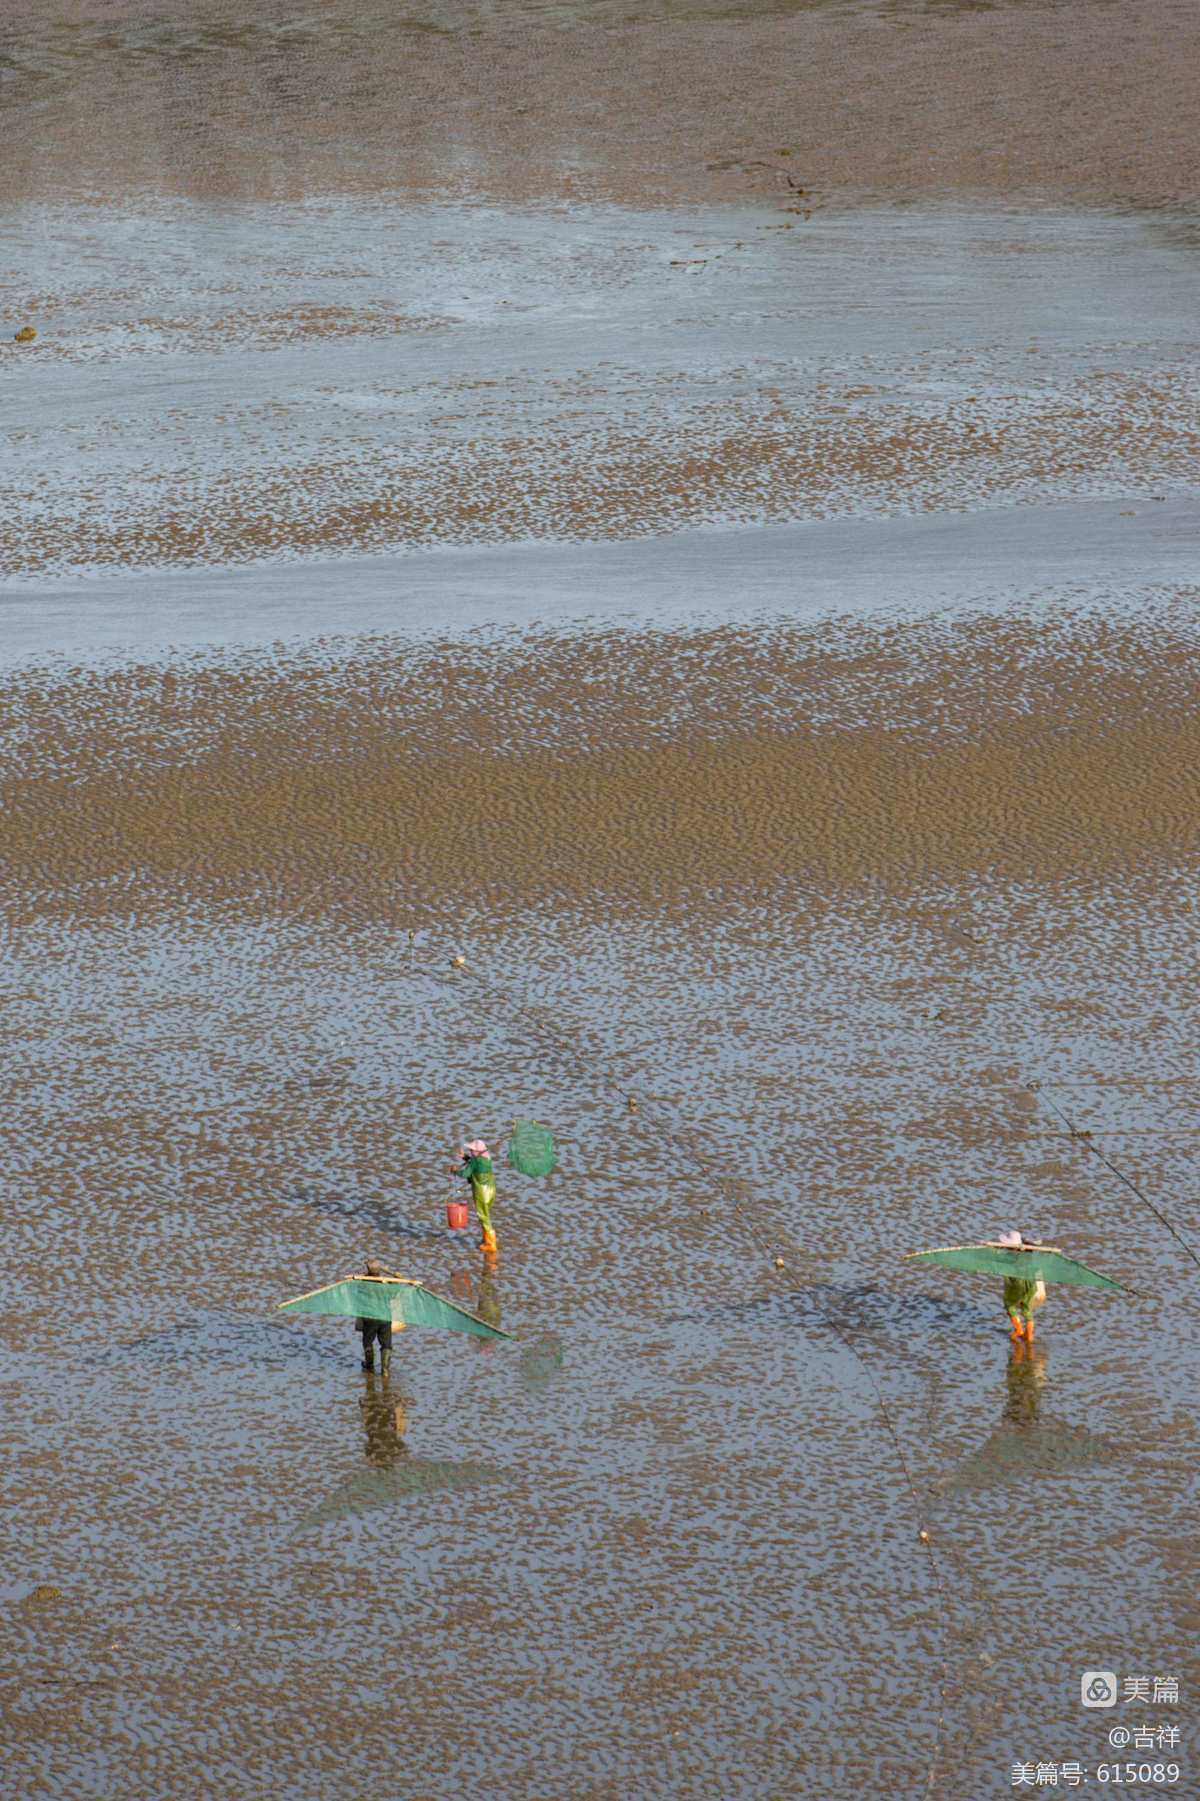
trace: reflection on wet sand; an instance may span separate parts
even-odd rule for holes
[[[413,1454],[406,1440],[413,1401],[394,1386],[392,1376],[365,1370],[362,1375],[364,1387],[358,1401],[364,1437],[363,1455],[371,1469],[349,1476],[301,1521],[300,1530],[352,1517],[360,1512],[398,1500],[411,1500],[428,1494],[468,1490],[500,1480],[500,1472],[489,1465],[473,1461],[429,1459]]]
[[[495,1271],[485,1266],[481,1272],[478,1287],[475,1310],[487,1323],[499,1327],[501,1323],[501,1307]]]
[[[103,19],[75,0],[46,5],[7,7],[2,93],[8,120],[1,189],[8,200],[141,189],[213,197],[388,189],[495,197],[701,202],[791,193],[784,172],[822,203],[832,194],[1052,196],[1156,204],[1197,191],[1190,72],[1197,58],[1197,11],[1183,0],[1147,0],[1135,8],[1062,0],[1040,5],[1023,0],[893,0],[816,4],[795,0],[541,0],[431,0],[402,12],[340,0],[301,15],[280,0],[235,6],[227,0],[158,0],[152,12]]]
[[[298,1532],[350,1519],[364,1512],[399,1501],[413,1502],[430,1495],[465,1492],[500,1481],[500,1473],[488,1465],[469,1461],[429,1459],[411,1455],[399,1442],[385,1461],[373,1460],[372,1469],[350,1476],[299,1521]]]
[[[543,1333],[536,1339],[522,1346],[519,1356],[519,1367],[522,1380],[529,1388],[536,1390],[551,1382],[565,1366],[565,1350],[561,1338],[556,1333]]]
[[[364,1372],[364,1392],[359,1401],[366,1438],[365,1454],[368,1462],[377,1467],[388,1467],[405,1453],[404,1437],[407,1427],[407,1404],[404,1397],[392,1388],[388,1374],[384,1373],[377,1384],[374,1370]]]
[[[4,422],[0,673],[0,1392],[7,1403],[0,1518],[0,1728],[6,1784],[23,1797],[369,1793],[543,1795],[647,1800],[989,1794],[1017,1745],[1077,1743],[1078,1706],[1062,1679],[1080,1645],[1126,1647],[1196,1683],[1195,1546],[1183,1533],[1197,1462],[1194,1272],[1106,1166],[1030,1104],[1040,1079],[1194,1238],[1199,863],[1193,538],[1196,226],[1167,202],[1196,192],[1194,6],[724,3],[360,5],[19,3],[0,52]],[[995,1308],[928,1294],[898,1250],[974,1239],[1008,1216],[1139,1283],[1117,1333],[1065,1293],[1052,1346],[998,1368]],[[447,1335],[405,1332],[389,1382],[355,1371],[346,1320],[281,1332],[268,1310],[301,1271],[344,1269],[348,1230],[519,1337],[486,1356]],[[454,1131],[524,1109],[562,1129],[567,1168],[537,1189],[505,1176],[503,1278],[462,1258],[431,1170]],[[1029,1587],[1055,1594],[1017,1643],[992,1641],[1017,1542]],[[462,1697],[483,1634],[500,1639],[483,1712]],[[987,1634],[994,1692],[980,1708],[956,1675]]]
[[[1001,1423],[982,1446],[956,1466],[939,1486],[945,1493],[970,1492],[1012,1482],[1036,1483],[1044,1478],[1110,1467],[1121,1459],[1121,1449],[1110,1437],[1041,1413],[1042,1394],[1048,1379],[1047,1353],[1039,1346],[1016,1342],[1011,1345],[1006,1375],[1006,1392]]]
[[[1005,1407],[1004,1423],[1019,1429],[1031,1427],[1037,1423],[1041,1392],[1045,1385],[1047,1375],[1046,1354],[1044,1348],[1022,1341],[1011,1344],[1007,1373],[1008,1398]]]

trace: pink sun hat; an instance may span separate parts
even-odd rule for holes
[[[488,1148],[485,1142],[479,1138],[465,1142],[464,1155],[479,1156],[487,1156]]]
[[[1024,1242],[1021,1233],[1017,1231],[1008,1231],[999,1236],[997,1243],[1002,1246],[1014,1248],[1020,1248]]]

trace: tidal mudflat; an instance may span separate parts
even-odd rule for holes
[[[1195,1500],[1198,789],[1194,172],[1179,147],[1184,8],[727,8],[435,10],[404,28],[358,9],[181,8],[24,18],[0,90],[22,136],[3,173],[1,305],[39,337],[0,353],[0,1005],[0,1376],[7,1436],[0,1485],[0,1758],[14,1796],[502,1795],[506,1801],[1008,1795],[1015,1765],[1105,1761],[1109,1714],[1079,1708],[1082,1669],[1177,1680],[1181,1702],[1144,1709],[1187,1775],[1199,1682]],[[388,1384],[362,1373],[349,1323],[280,1319],[273,1305],[371,1256],[404,1268],[514,1332],[507,1346],[404,1333]],[[995,1284],[904,1266],[900,1253],[1017,1228],[1063,1245],[1132,1292],[1053,1292],[1032,1354],[1013,1354]],[[541,1182],[501,1170],[496,1269],[445,1225],[449,1156],[465,1134],[501,1139],[518,1114],[552,1125],[561,1163]],[[990,164],[966,128],[1005,57],[1012,98]],[[1072,106],[1054,112],[1047,85],[1075,59]]]

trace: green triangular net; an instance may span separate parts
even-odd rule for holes
[[[543,1126],[535,1122],[519,1119],[515,1122],[508,1149],[508,1161],[511,1167],[529,1176],[546,1176],[555,1168],[555,1153],[551,1133]]]

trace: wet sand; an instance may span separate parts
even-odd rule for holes
[[[121,6],[12,14],[0,99],[18,132],[0,175],[4,316],[39,325],[32,347],[2,346],[0,555],[0,1380],[8,1428],[0,1489],[0,1787],[26,1798],[501,1795],[510,1801],[1006,1796],[1014,1762],[1105,1758],[1108,1716],[1079,1709],[1082,1668],[1177,1678],[1184,1777],[1200,1677],[1194,1525],[1197,1193],[1196,271],[1188,10],[1179,7],[443,9],[400,28],[358,8],[240,13],[162,3],[152,17]],[[375,1254],[502,1321],[511,1345],[403,1334],[389,1384],[362,1374],[348,1322],[279,1320],[273,1304]],[[901,1252],[1016,1227],[1063,1245],[1136,1293],[1053,1292],[1033,1354],[1013,1354],[993,1284],[904,1265]],[[562,1167],[542,1184],[501,1168],[497,1270],[445,1227],[449,1152],[469,1132],[499,1139],[519,1113],[554,1127]]]
[[[515,542],[652,539],[687,529],[1113,499],[1120,507],[1191,494],[1200,451],[1195,411],[1197,240],[1177,223],[1102,215],[865,211],[806,223],[769,209],[654,214],[590,208],[504,212],[334,203],[205,211],[171,202],[140,210],[15,212],[2,233],[12,272],[37,266],[44,296],[37,342],[7,349],[4,441],[11,502],[0,522],[0,574],[9,579]]]
[[[281,653],[229,663],[96,670],[88,681],[38,669],[10,681],[3,758],[8,868],[31,921],[68,903],[77,916],[173,911],[180,896],[252,919],[260,908],[400,931],[425,930],[443,907],[518,916],[531,906],[674,908],[702,904],[706,894],[790,883],[920,891],[930,880],[1095,878],[1153,859],[1194,859],[1200,806],[1194,596],[1177,595],[1131,619],[1092,617],[1079,606],[895,624],[856,621],[673,633],[509,634],[479,651],[440,644],[403,656],[389,640],[313,647],[299,663]]]
[[[586,0],[495,6],[484,0],[439,0],[405,13],[341,1],[318,10],[161,0],[154,6],[60,4],[10,8],[0,87],[12,125],[0,174],[0,192],[11,201],[167,192],[211,200],[395,191],[519,203],[546,198],[666,205],[790,198],[789,175],[815,204],[980,195],[1006,204],[1049,200],[1156,207],[1194,204],[1199,185],[1192,76],[1200,54],[1200,22],[1188,0],[1146,0],[1135,6],[1084,0],[1051,5],[893,0],[864,5],[714,0]]]
[[[374,641],[91,670],[24,666],[5,685],[6,1261],[0,1329],[11,1446],[5,1477],[6,1755],[26,1792],[181,1794],[198,1759],[214,1791],[319,1796],[388,1762],[397,1795],[488,1786],[523,1794],[626,1795],[726,1795],[920,1793],[1003,1794],[1010,1764],[1047,1746],[1096,1757],[1070,1680],[1081,1661],[1195,1678],[1195,1542],[1181,1530],[1198,1446],[1184,1400],[1196,1361],[1194,1275],[1176,1243],[1088,1149],[1095,1141],[1194,1239],[1196,725],[1190,601],[1127,613],[1062,610],[685,633],[519,634],[479,647]],[[387,1396],[358,1374],[349,1327],[275,1324],[270,1303],[371,1251],[492,1308],[519,1337],[494,1350],[409,1334]],[[906,1272],[899,1250],[991,1233],[1013,1219],[1134,1285],[1139,1298],[1055,1294],[1035,1359],[1014,1363],[991,1285]],[[496,1136],[518,1110],[553,1122],[564,1167],[545,1185],[502,1176],[497,1275],[444,1231],[439,1161],[464,1126]],[[371,1407],[405,1408],[406,1442],[382,1450]],[[1027,1596],[1019,1635],[995,1627],[1013,1608],[1014,1544]],[[35,1579],[61,1586],[61,1601],[29,1600]],[[1099,1137],[1074,1141],[1053,1107]]]

